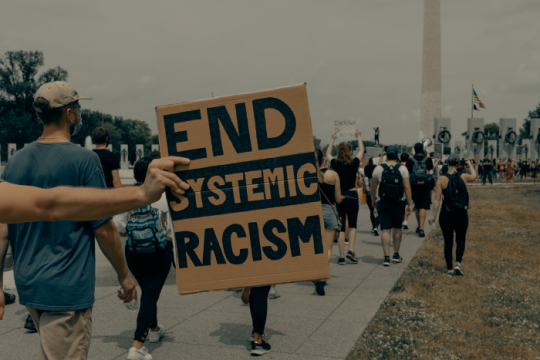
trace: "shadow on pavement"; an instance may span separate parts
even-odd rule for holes
[[[249,338],[252,330],[252,326],[247,324],[227,323],[220,323],[220,328],[214,332],[210,333],[210,336],[220,336],[219,342],[228,345],[245,345],[247,350],[251,349]],[[273,330],[273,329],[266,327],[264,339],[267,341],[274,335],[285,336],[282,332]]]

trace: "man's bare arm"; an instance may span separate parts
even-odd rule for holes
[[[169,157],[153,161],[149,167],[145,183],[138,187],[126,187],[110,190],[89,188],[60,187],[49,189],[43,189],[35,187],[15,185],[0,181],[0,223],[15,223],[39,221],[57,221],[61,220],[82,221],[89,221],[111,216],[144,206],[159,200],[167,187],[182,195],[190,187],[173,173],[174,165],[189,164],[189,159],[177,157]]]
[[[129,302],[134,298],[138,299],[135,284],[128,271],[118,230],[111,219],[109,220],[95,229],[94,230],[97,241],[103,253],[113,267],[118,276],[118,280],[124,291],[123,297],[119,296],[125,302]]]
[[[0,320],[3,320],[5,301],[3,290],[3,278],[4,264],[7,252],[8,244],[8,228],[7,224],[0,224]]]
[[[122,187],[122,184],[119,175],[119,170],[112,170],[113,183],[114,187],[114,188],[118,188]]]

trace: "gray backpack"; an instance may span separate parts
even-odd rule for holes
[[[426,155],[420,162],[414,156],[410,159],[414,162],[414,165],[412,171],[410,175],[410,181],[412,185],[423,185],[427,184],[430,180],[427,168],[426,162],[428,158]]]

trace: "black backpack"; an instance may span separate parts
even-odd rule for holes
[[[457,213],[467,211],[469,208],[469,196],[467,188],[460,174],[457,172],[451,175],[445,174],[449,180],[448,185],[446,189],[446,194],[444,200],[444,204],[448,212],[453,213]]]
[[[392,202],[396,202],[400,201],[403,196],[404,190],[403,179],[399,170],[400,164],[397,164],[391,167],[386,164],[382,164],[383,170],[381,181],[379,187],[379,196],[381,201]]]

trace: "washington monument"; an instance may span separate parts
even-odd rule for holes
[[[421,118],[420,129],[425,137],[431,138],[434,133],[434,118],[442,118],[441,71],[441,34],[440,11],[440,0],[424,0],[423,48],[422,69],[422,87],[421,110]]]

